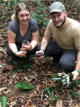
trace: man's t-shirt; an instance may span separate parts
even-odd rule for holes
[[[53,24],[51,19],[50,22],[49,22],[45,32],[44,35],[47,36],[51,37],[56,40],[57,43],[61,48],[66,49],[72,49],[76,48],[80,46],[80,23],[70,18],[67,18],[68,23],[62,28],[56,28]]]

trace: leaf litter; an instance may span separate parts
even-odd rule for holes
[[[78,81],[71,83],[70,84],[69,77],[67,74],[63,74],[63,78],[62,76],[61,79],[59,74],[59,78],[55,78],[55,80],[53,79],[55,74],[63,73],[59,70],[57,73],[57,67],[52,67],[51,68],[50,63],[52,60],[51,58],[43,59],[43,61],[40,61],[33,57],[33,61],[32,66],[22,67],[21,69],[21,66],[18,70],[12,65],[11,60],[11,59],[6,53],[6,48],[5,50],[7,36],[6,35],[7,28],[6,26],[9,24],[6,22],[4,26],[0,31],[0,52],[0,99],[3,95],[7,97],[7,105],[10,107],[59,107],[57,106],[62,107],[62,105],[65,107],[79,107],[80,105],[80,100],[79,91],[80,87],[78,87],[79,85],[79,81]],[[69,12],[69,16],[78,20],[79,20],[79,15],[77,15],[79,8],[79,6],[75,3],[74,2],[76,1],[72,1],[64,0],[63,1],[66,5],[67,9],[72,10],[70,11]],[[34,88],[30,90],[26,90],[18,89],[15,88],[15,85],[26,80],[30,85],[34,86]],[[30,8],[35,10],[35,6],[32,2],[31,2],[27,3],[32,7]],[[45,27],[43,27],[41,31],[40,30],[41,35],[44,33]],[[43,4],[50,5],[51,1],[50,2],[46,1],[46,4],[43,0]],[[8,19],[6,20],[9,20],[9,16]],[[62,81],[57,81],[60,80]],[[33,6],[34,8],[32,8]],[[73,86],[74,84],[74,88]],[[74,5],[71,5],[72,4]]]

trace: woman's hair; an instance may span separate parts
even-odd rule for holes
[[[19,23],[18,17],[18,13],[23,10],[25,10],[30,11],[28,7],[23,3],[21,3],[17,5],[15,10],[15,14],[12,15],[11,19],[14,20],[18,21]]]

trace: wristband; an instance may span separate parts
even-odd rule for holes
[[[80,71],[76,70],[74,71],[78,72],[80,75]]]
[[[16,55],[18,51],[15,51],[14,54]]]

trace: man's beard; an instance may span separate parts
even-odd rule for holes
[[[64,25],[65,21],[65,17],[64,15],[64,20],[60,26],[56,26],[54,23],[54,25],[56,28],[60,28]]]

